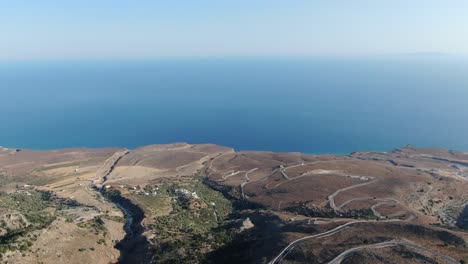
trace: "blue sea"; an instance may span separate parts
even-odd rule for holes
[[[144,145],[178,142],[201,143],[213,143],[232,147],[238,150],[263,150],[314,153],[347,153],[358,150],[386,151],[409,144],[417,146],[437,146],[468,151],[468,59],[451,56],[397,56],[367,57],[247,58],[166,58],[150,60],[124,60],[0,62],[0,145],[14,148],[48,149],[84,146],[89,147],[121,146],[131,148]]]

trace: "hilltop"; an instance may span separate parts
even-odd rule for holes
[[[0,148],[0,263],[88,263],[92,258],[92,263],[173,263],[179,261],[186,263],[422,263],[457,263],[468,260],[468,153],[436,148],[419,148],[408,146],[389,152],[355,152],[348,155],[317,155],[252,151],[236,151],[231,148],[209,144],[176,143],[167,145],[152,145],[130,150],[123,148],[88,149],[83,148],[43,151]]]

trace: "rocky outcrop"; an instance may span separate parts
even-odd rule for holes
[[[458,218],[457,221],[456,225],[461,228],[464,229],[468,229],[468,205],[466,205],[464,209]]]
[[[10,210],[0,210],[0,236],[2,236],[9,232],[7,231],[10,230],[16,230],[24,228],[28,226],[29,226],[29,222],[27,220],[21,213]]]
[[[242,226],[240,228],[240,232],[244,232],[242,231],[246,230],[250,229],[254,227],[254,225],[250,219],[249,217],[247,218],[242,222]]]

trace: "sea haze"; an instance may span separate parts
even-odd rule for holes
[[[122,146],[130,148],[148,144],[177,142],[212,143],[234,147],[238,150],[296,151],[310,153],[347,153],[357,150],[375,150],[384,151],[409,144],[420,146],[439,146],[468,151],[468,60],[454,57],[434,56],[367,57],[365,58],[300,58],[162,59],[150,61],[102,61],[30,62],[2,63],[0,67],[0,145],[21,148],[46,149],[85,146],[89,147]]]

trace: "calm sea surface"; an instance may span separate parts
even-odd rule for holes
[[[357,150],[388,150],[408,144],[419,146],[439,146],[468,151],[468,58],[411,56],[392,58],[313,58],[303,59],[287,58],[205,59],[165,59],[150,61],[119,61],[0,63],[0,146],[45,149],[84,146],[90,147],[121,146],[132,148],[146,144],[179,142],[202,143],[214,143],[233,147],[238,150],[299,151],[309,153],[347,153]]]

